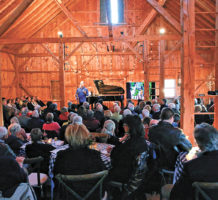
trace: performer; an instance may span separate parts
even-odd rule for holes
[[[76,96],[77,102],[79,99],[79,104],[82,105],[84,101],[85,103],[86,100],[86,96],[88,96],[88,90],[89,89],[85,88],[84,83],[84,81],[82,81],[80,82],[80,86],[77,90],[76,92]]]

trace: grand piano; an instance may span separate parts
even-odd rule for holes
[[[88,96],[86,100],[93,106],[93,104],[98,102],[99,99],[102,99],[104,101],[117,101],[121,102],[121,107],[123,107],[124,93],[124,89],[121,87],[110,85],[105,85],[103,81],[104,80],[94,80],[94,82],[99,94],[98,96]]]

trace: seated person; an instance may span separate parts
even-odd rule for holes
[[[114,108],[114,112],[111,118],[112,119],[116,120],[118,122],[122,119],[122,115],[120,115],[121,109],[119,106],[115,106]]]
[[[68,126],[65,133],[65,137],[70,147],[68,149],[58,152],[56,160],[54,166],[54,174],[75,175],[80,175],[84,174],[95,173],[106,169],[98,151],[88,148],[90,138],[90,134],[87,128],[83,124],[79,125],[77,124]],[[92,181],[88,182],[87,180],[86,182],[73,184],[69,185],[73,188],[81,195],[85,193],[96,183]],[[60,189],[56,187],[56,192],[57,190],[63,199],[63,194]],[[97,191],[91,199],[97,199],[98,192]]]
[[[48,174],[49,161],[50,157],[50,151],[54,150],[55,149],[52,145],[48,144],[46,144],[42,143],[41,138],[42,140],[42,135],[43,135],[40,129],[39,128],[35,128],[31,130],[31,138],[32,144],[28,144],[25,149],[27,157],[30,158],[39,157],[37,156],[42,156],[44,159],[42,163],[41,162],[41,167],[40,171],[44,173]]]
[[[8,137],[8,132],[6,128],[4,127],[0,127],[0,156],[12,156],[10,157],[15,158],[16,156],[15,154],[8,144],[5,143],[5,141]]]
[[[102,133],[104,133],[108,135],[108,137],[106,139],[105,143],[111,144],[114,145],[118,145],[120,144],[119,140],[115,135],[115,128],[116,128],[115,124],[112,120],[109,120],[105,121],[103,128],[101,132]]]
[[[94,112],[92,110],[88,110],[87,113],[87,115],[83,122],[84,124],[90,132],[95,132],[100,129],[100,124],[99,120],[95,119],[94,116]]]
[[[169,108],[164,108],[161,112],[161,120],[156,126],[152,126],[149,130],[149,141],[157,145],[159,152],[157,152],[159,157],[158,160],[159,160],[160,168],[164,168],[170,170],[174,170],[177,157],[179,153],[178,152],[174,150],[174,146],[176,146],[182,151],[189,151],[192,147],[191,143],[186,138],[181,129],[175,128],[172,124],[174,120],[174,112]]]
[[[61,114],[59,116],[59,120],[62,121],[67,121],[68,119],[69,111],[68,113],[68,108],[66,107],[64,107],[60,110]]]
[[[28,128],[30,131],[35,128],[40,128],[41,130],[44,123],[44,120],[40,119],[40,118],[38,110],[34,110],[32,113],[31,119],[29,120],[27,124],[28,126]]]
[[[197,181],[198,182],[217,182],[218,178],[218,172],[217,168],[218,160],[218,131],[212,126],[203,122],[202,124],[196,126],[194,132],[194,136],[197,143],[202,152],[198,156],[198,157],[185,163],[182,175],[179,179],[175,184],[172,190],[170,195],[170,199],[175,200],[190,200],[194,199],[194,188],[192,187],[192,183]],[[210,196],[211,199],[217,200],[218,194],[217,190],[209,190],[205,192]]]
[[[46,123],[43,124],[43,128],[42,129],[46,131],[55,131],[57,135],[58,133],[59,135],[60,128],[61,128],[59,124],[58,123],[53,121],[54,117],[53,113],[47,113],[46,119]]]
[[[96,109],[94,113],[94,117],[100,122],[101,126],[102,128],[105,120],[104,115],[104,113],[103,106],[99,103],[96,104]]]
[[[11,148],[16,155],[18,155],[22,152],[21,151],[20,147],[26,142],[27,142],[23,137],[21,133],[20,134],[21,128],[21,126],[19,124],[15,123],[13,124],[11,124],[8,129],[8,135],[9,135],[7,139],[5,141]]]
[[[18,163],[17,163],[15,159],[10,156],[0,156],[0,191],[2,192],[2,196],[6,198],[10,198],[13,194],[20,183],[26,183],[27,181],[27,175],[22,168],[21,169]]]

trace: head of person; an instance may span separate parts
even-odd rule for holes
[[[149,112],[150,114],[151,110],[151,106],[149,105],[144,105],[146,106],[142,109],[147,109]]]
[[[81,88],[85,86],[84,81],[82,81],[81,80],[80,85]]]
[[[160,119],[163,121],[167,121],[172,124],[174,120],[174,111],[171,109],[167,107],[168,108],[163,108],[161,112]]]
[[[14,123],[12,124],[8,127],[8,129],[9,135],[18,136],[21,130],[21,128],[20,124]]]
[[[145,106],[147,104],[143,101],[140,101],[139,103],[139,107],[141,111]]]
[[[125,109],[123,112],[123,117],[126,117],[128,115],[132,115],[132,113],[129,109]]]
[[[86,100],[84,103],[83,101],[83,107],[88,110],[89,110],[89,104]]]
[[[70,114],[68,116],[68,120],[72,123],[73,123],[74,117],[79,115],[76,113],[70,112]]]
[[[108,134],[109,135],[114,136],[114,132],[116,127],[114,122],[111,120],[106,120],[104,124],[103,128],[101,132],[104,133]]]
[[[145,117],[143,120],[143,124],[144,128],[149,128],[151,119],[150,117]]]
[[[22,116],[26,116],[28,112],[28,108],[27,107],[23,107],[21,110],[21,112]]]
[[[50,103],[49,110],[53,112],[53,111],[57,110],[57,104],[53,103],[51,105]]]
[[[8,135],[8,131],[5,127],[1,126],[0,127],[0,140],[4,140],[7,139]]]
[[[99,103],[96,107],[96,111],[104,112],[103,111],[103,106]]]
[[[32,129],[30,134],[32,142],[34,143],[35,142],[41,141],[43,135],[42,131],[38,128],[33,128],[35,129]]]
[[[37,118],[39,118],[39,114],[38,110],[34,110],[32,113],[32,117]]]
[[[111,118],[112,116],[112,112],[109,110],[105,110],[104,113],[104,117]]]
[[[2,98],[2,104],[5,105],[7,104],[7,102],[6,98]]]
[[[10,121],[11,124],[15,123],[19,124],[19,121],[17,117],[15,116],[11,118]]]
[[[53,122],[54,117],[53,113],[47,113],[46,118],[46,122],[49,123]]]
[[[143,108],[142,113],[143,118],[148,117],[149,117],[150,114],[148,110],[147,109],[144,109]]]
[[[41,110],[41,106],[40,105],[36,105],[35,107],[34,105],[34,110],[37,110],[39,113]]]
[[[93,119],[94,115],[94,112],[92,110],[88,110],[87,113],[87,119]]]
[[[150,127],[157,125],[159,122],[159,120],[151,119],[149,126]]]
[[[71,108],[72,102],[70,100],[68,103],[68,108]]]
[[[169,103],[168,106],[169,108],[173,109],[177,108],[176,107],[175,103]]]
[[[130,111],[134,111],[134,104],[130,103],[128,103],[128,108]]]
[[[129,133],[131,138],[144,137],[145,133],[143,125],[141,120],[139,116],[135,115],[127,115],[123,120],[123,127],[125,131],[125,133]]]
[[[152,108],[153,112],[159,112],[160,110],[160,104],[156,104],[158,103],[154,104]]]
[[[52,103],[52,101],[49,101],[46,103],[47,107],[48,109],[49,107]]]
[[[199,147],[202,151],[211,151],[218,150],[218,130],[213,127],[213,126],[206,123],[202,123],[198,125],[197,124],[194,130],[194,136],[197,143]]]
[[[76,124],[80,125],[84,123],[81,121],[83,121],[81,116],[78,116],[78,115],[74,117],[73,120],[72,124]]]
[[[118,106],[115,106],[114,108],[114,112],[119,114],[121,110],[122,109]]]
[[[62,107],[60,111],[62,114],[68,112],[68,108],[66,107]]]
[[[196,112],[201,112],[202,110],[202,106],[198,104],[199,105],[195,105],[195,112],[198,113]]]
[[[75,149],[81,148],[85,147],[89,145],[90,138],[90,134],[88,130],[85,125],[81,124],[72,124],[74,125],[69,125],[66,129],[65,134],[65,138],[67,142],[70,146],[71,147]]]
[[[179,123],[180,119],[180,115],[177,113],[175,113],[174,116],[174,122]]]
[[[167,103],[167,99],[162,99],[161,102],[162,105],[166,105]]]

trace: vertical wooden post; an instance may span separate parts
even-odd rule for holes
[[[159,99],[163,99],[164,97],[164,72],[165,74],[164,67],[164,57],[165,45],[165,41],[163,40],[160,41],[159,53],[160,55],[159,54],[160,60],[160,74],[159,78],[160,76],[159,81],[160,81],[159,88]]]
[[[60,88],[59,86],[60,92],[60,108],[64,107],[65,105],[65,79],[64,58],[64,48],[65,48],[63,43],[61,41],[59,44],[59,80]]]
[[[218,0],[216,0],[216,25],[215,29],[216,27],[215,44],[216,45],[215,52],[215,90],[218,90]],[[218,129],[218,96],[216,96],[215,99],[215,108],[214,113],[215,111],[214,119],[214,123],[213,123],[215,128]]]
[[[148,60],[148,54],[147,41],[144,41],[143,44],[143,58],[144,62],[143,63],[144,79],[144,100],[147,101],[149,100],[149,75]]]
[[[189,136],[189,140],[194,144],[194,138],[193,134],[194,128],[194,102],[195,80],[195,67],[194,63],[195,53],[195,0],[181,0],[181,25],[183,36],[183,42],[181,50],[181,76],[182,80],[181,87],[181,126],[185,134]]]
[[[1,68],[2,70],[2,65],[0,61],[0,126],[4,126],[3,117],[3,112],[2,97],[2,77],[1,74],[2,76]]]
[[[16,80],[15,84],[16,90],[16,97],[20,97],[21,96],[20,91],[20,87],[19,86],[20,82],[20,78],[19,75],[20,75],[19,71],[20,71],[18,63],[18,58],[19,57],[15,56],[15,74]]]

